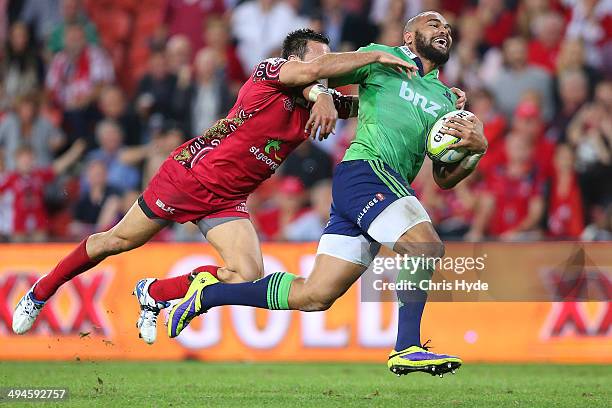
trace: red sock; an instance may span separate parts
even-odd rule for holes
[[[217,277],[218,266],[210,265],[206,265],[194,269],[191,273],[171,278],[157,280],[149,286],[149,294],[157,301],[167,301],[181,298],[186,294],[191,283],[191,277],[195,274],[202,272],[208,272]]]
[[[59,287],[76,276],[96,266],[100,261],[92,261],[89,257],[86,251],[86,238],[70,253],[57,264],[54,269],[40,280],[36,285],[33,292],[36,299],[42,301],[46,301],[56,292]]]
[[[216,278],[218,278],[218,272],[219,266],[211,265],[205,265],[195,268],[193,271],[195,274],[203,272],[207,272],[214,276]]]

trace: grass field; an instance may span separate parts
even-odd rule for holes
[[[0,387],[15,386],[23,387],[42,386],[69,387],[70,398],[66,401],[57,403],[33,404],[0,404],[1,406],[116,407],[280,407],[287,408],[310,407],[589,407],[612,407],[612,368],[607,366],[561,365],[504,365],[474,364],[462,367],[456,374],[440,378],[418,373],[397,377],[388,372],[384,365],[315,363],[295,364],[207,363],[203,362],[157,363],[88,362],[82,361],[68,363],[42,362],[30,363],[0,362]]]

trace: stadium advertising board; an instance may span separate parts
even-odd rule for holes
[[[388,279],[377,279],[377,271],[368,271],[362,280],[325,312],[309,313],[258,310],[236,306],[214,309],[195,321],[174,341],[160,332],[156,343],[150,347],[140,340],[135,324],[139,309],[131,293],[137,280],[144,277],[179,275],[198,265],[219,263],[218,257],[211,247],[199,244],[153,244],[110,259],[64,286],[45,308],[34,329],[25,336],[15,336],[10,329],[12,310],[21,295],[42,274],[49,270],[71,247],[63,244],[0,246],[0,360],[38,360],[105,359],[160,360],[194,358],[203,360],[382,361],[394,344],[397,315],[392,292],[377,291]],[[456,274],[457,262],[449,271],[440,263],[436,280],[439,294],[432,294],[425,312],[422,333],[431,339],[435,348],[460,355],[467,361],[612,362],[610,325],[612,321],[612,253],[608,245],[576,243],[484,244],[477,246],[457,243],[447,245],[447,257],[458,259],[467,254],[475,259],[472,270]],[[314,259],[317,244],[265,244],[263,248],[266,272],[289,271],[307,275]],[[483,256],[486,273],[476,269],[479,256]],[[469,286],[480,280],[480,287]]]

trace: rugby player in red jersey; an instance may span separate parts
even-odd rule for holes
[[[270,177],[292,150],[318,130],[324,135],[332,131],[339,111],[341,116],[348,116],[354,98],[331,93],[315,81],[344,74],[371,63],[378,62],[412,74],[416,71],[413,65],[388,53],[377,51],[371,52],[329,53],[328,38],[304,28],[289,34],[283,43],[282,58],[272,58],[259,63],[240,91],[236,102],[226,118],[220,120],[203,134],[181,145],[167,158],[142,195],[118,224],[108,231],[94,234],[85,239],[49,273],[40,279],[21,299],[13,315],[13,331],[20,335],[30,329],[44,304],[62,284],[95,266],[107,257],[131,250],[144,244],[165,227],[174,222],[194,222],[225,261],[225,267],[205,266],[196,271],[210,271],[222,281],[235,283],[254,280],[263,276],[263,263],[257,235],[250,220],[246,204],[247,197],[265,180]],[[134,292],[141,306],[141,314],[137,324],[146,343],[154,343],[156,336],[156,320],[160,310],[168,305],[167,300],[182,297],[191,283],[185,275],[156,286],[156,279],[139,280]],[[315,102],[309,111],[309,102]]]

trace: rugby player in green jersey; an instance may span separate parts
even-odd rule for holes
[[[424,12],[409,20],[405,26],[403,46],[394,47],[372,44],[359,51],[383,50],[416,65],[420,75],[410,78],[381,64],[370,64],[342,77],[330,78],[330,87],[353,83],[359,84],[359,108],[357,134],[334,173],[330,220],[321,238],[312,272],[306,279],[284,272],[277,272],[251,283],[230,284],[220,283],[209,273],[201,273],[196,276],[183,300],[173,308],[168,325],[170,337],[176,337],[192,318],[216,306],[231,304],[273,309],[289,309],[307,311],[326,310],[362,275],[383,245],[402,255],[431,258],[443,257],[444,248],[425,210],[419,202],[410,186],[424,160],[427,134],[437,119],[456,108],[456,95],[438,79],[438,68],[447,61],[452,43],[451,29],[444,17],[436,12]],[[398,291],[399,311],[397,343],[388,358],[388,366],[393,373],[402,374],[419,371],[442,375],[459,367],[462,362],[458,357],[431,352],[421,344],[420,325],[427,294],[417,286],[416,290]],[[475,117],[470,120],[454,119],[446,131],[461,138],[455,146],[466,149],[470,154],[456,165],[434,163],[433,178],[442,189],[451,188],[471,173],[487,147],[481,122]],[[434,270],[421,263],[422,267],[406,275],[419,281],[429,279]]]

